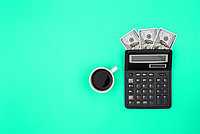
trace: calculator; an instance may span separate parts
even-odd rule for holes
[[[125,106],[126,108],[137,109],[161,109],[170,108],[171,106],[171,77],[172,55],[172,50],[126,50],[125,53]]]

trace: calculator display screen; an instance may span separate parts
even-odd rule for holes
[[[129,55],[129,62],[132,63],[159,63],[168,62],[168,55],[166,54],[155,54],[141,55],[137,54],[139,55]]]

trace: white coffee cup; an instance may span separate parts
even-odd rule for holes
[[[89,78],[89,83],[92,89],[97,92],[99,93],[103,93],[107,92],[113,87],[114,83],[114,78],[113,73],[119,68],[116,66],[114,67],[110,70],[106,68],[102,67],[97,68],[92,71]],[[95,72],[99,70],[103,70],[101,69],[105,70],[110,73],[110,74],[112,78],[112,82],[110,86],[109,87],[109,88],[102,90],[98,89],[94,86],[92,81],[92,77]]]

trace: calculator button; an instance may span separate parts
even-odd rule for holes
[[[133,91],[131,90],[128,91],[129,94],[133,94]]]
[[[142,73],[142,76],[147,76],[147,73]]]
[[[147,88],[147,84],[142,84],[142,88]]]
[[[140,78],[136,78],[136,80],[134,80],[138,83],[142,81],[141,80]]]
[[[149,73],[149,76],[154,76],[154,73]]]
[[[154,100],[155,99],[154,95],[150,95],[149,98],[149,99]]]
[[[148,81],[146,80],[148,79],[144,78],[143,77],[142,82],[146,83]]]
[[[167,78],[164,78],[163,81],[165,83],[167,83]]]
[[[133,88],[134,85],[132,84],[127,85],[130,87],[128,88]]]
[[[141,88],[141,84],[136,84],[136,88]]]
[[[142,91],[143,94],[147,94],[149,92],[145,89],[143,90]]]
[[[166,76],[166,73],[159,73],[160,76]]]
[[[150,106],[151,105],[154,105],[154,101],[150,100],[152,101],[149,101]]]
[[[141,101],[136,101],[136,104],[139,105],[141,104]]]
[[[136,90],[137,95],[138,94],[141,94],[141,90]]]
[[[149,87],[150,88],[154,88],[154,85],[153,84],[149,84],[148,88]]]
[[[147,101],[143,101],[144,106],[145,105],[149,103]]]
[[[128,83],[133,83],[133,79],[128,79]]]
[[[149,92],[150,94],[154,94],[154,90],[150,89]]]
[[[164,94],[168,94],[168,93],[167,89],[164,89],[163,92]]]
[[[156,87],[157,88],[161,88],[161,84],[157,84]]]
[[[141,76],[141,74],[139,73],[134,74],[137,76]]]
[[[148,98],[148,96],[147,95],[143,95],[142,98],[143,100],[147,100]]]
[[[162,105],[162,96],[161,95],[157,95],[156,98],[156,104],[158,105]]]
[[[127,75],[132,76],[133,76],[133,73],[130,73]]]
[[[128,101],[129,105],[134,105],[135,104],[134,101]]]
[[[137,95],[136,98],[137,100],[141,100],[142,97],[139,95]]]
[[[162,79],[158,78],[157,77],[156,82],[161,82],[161,80]]]
[[[166,95],[163,96],[163,101],[164,105],[167,105],[168,103],[168,96]]]
[[[157,90],[156,91],[157,94],[161,94],[161,90],[159,89]]]
[[[128,100],[133,100],[133,98],[134,100],[133,95],[129,95]]]
[[[163,84],[163,88],[167,88],[167,84]]]
[[[148,81],[150,82],[154,82],[154,79],[153,78],[149,78]]]

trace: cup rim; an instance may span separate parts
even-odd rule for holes
[[[97,92],[100,93],[105,93],[109,91],[110,91],[114,84],[114,77],[112,72],[108,69],[104,67],[99,67],[95,69],[90,73],[89,79],[89,83],[92,89]],[[111,74],[113,81],[110,87],[107,89],[103,91],[101,91],[95,88],[92,83],[91,79],[92,75],[95,71],[99,70],[100,69],[105,69],[106,70]]]

